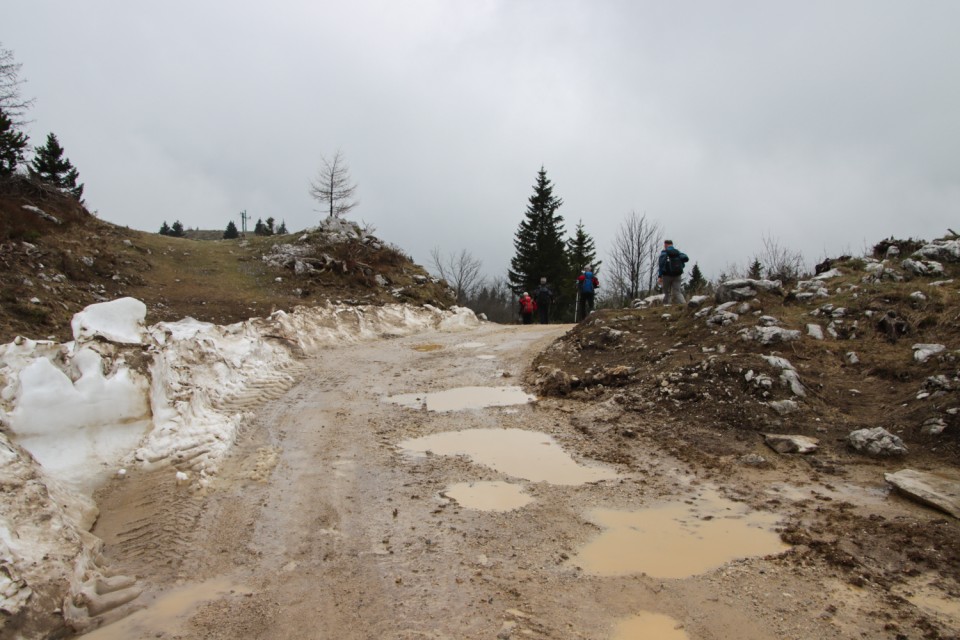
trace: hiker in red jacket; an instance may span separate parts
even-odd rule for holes
[[[532,324],[533,320],[533,315],[537,308],[537,304],[528,292],[524,292],[520,298],[519,302],[520,312],[523,324]]]

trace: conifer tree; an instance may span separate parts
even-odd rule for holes
[[[747,277],[751,279],[758,280],[762,278],[762,274],[763,268],[758,258],[754,258],[753,262],[748,269]]]
[[[237,227],[233,221],[229,221],[223,235],[223,239],[235,239],[239,237],[239,233]]]
[[[185,235],[184,228],[182,224],[179,220],[176,220],[171,227],[169,235],[175,237],[184,237]]]
[[[285,224],[285,221],[282,221],[276,232],[279,235],[284,235],[289,233]]]
[[[260,236],[268,235],[267,232],[267,228],[262,219],[259,217],[255,225],[254,232],[255,235]]]
[[[596,260],[596,253],[594,240],[590,235],[586,233],[581,219],[577,225],[573,237],[567,240],[567,246],[568,258],[570,266],[575,275],[588,266],[592,267],[594,272],[597,272],[601,262]]]
[[[17,130],[12,120],[0,106],[0,177],[14,175],[18,166],[24,161],[24,152],[27,146],[28,140],[26,135]]]
[[[707,286],[707,282],[699,268],[698,263],[695,263],[691,271],[689,280],[685,285],[685,290],[689,293],[699,293],[705,290]]]
[[[274,230],[275,219],[272,217],[268,217],[266,221],[265,226],[266,231],[265,235],[272,235],[276,232]]]
[[[534,290],[538,285],[541,277],[545,277],[558,294],[557,304],[562,304],[564,284],[571,281],[571,272],[568,264],[566,246],[563,234],[563,218],[556,211],[564,202],[553,194],[553,185],[547,177],[545,169],[541,166],[534,188],[534,194],[529,197],[527,209],[515,235],[514,244],[516,254],[511,260],[511,267],[508,271],[508,278],[511,290],[516,294]]]
[[[165,220],[161,226],[159,232],[160,235],[167,236],[171,236],[171,229]]]
[[[47,138],[46,144],[35,149],[35,156],[28,169],[31,177],[67,191],[78,200],[82,201],[83,184],[77,184],[78,171],[67,158],[63,157],[63,149],[54,133],[50,132]]]

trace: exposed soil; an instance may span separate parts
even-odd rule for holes
[[[178,607],[136,629],[105,627],[92,638],[613,638],[616,623],[645,610],[669,615],[692,638],[950,638],[956,621],[910,603],[905,596],[929,587],[946,599],[957,596],[956,521],[888,493],[882,479],[882,465],[856,461],[833,450],[816,458],[776,457],[758,445],[753,433],[738,446],[771,461],[761,468],[738,464],[713,450],[687,456],[685,428],[707,435],[710,426],[682,422],[656,406],[642,411],[617,398],[623,391],[590,390],[591,399],[543,398],[534,405],[439,413],[384,402],[392,395],[516,383],[534,357],[570,326],[485,327],[466,333],[431,334],[333,349],[310,363],[300,383],[259,410],[208,495],[195,497],[168,478],[135,476],[113,481],[98,498],[104,513],[94,532],[107,542],[106,556],[119,572],[141,574],[156,594],[180,588],[190,595]],[[782,517],[779,533],[790,549],[770,556],[742,558],[688,577],[665,579],[642,574],[600,577],[577,565],[577,553],[603,531],[588,514],[597,507],[630,511],[663,504],[697,504],[713,488],[734,502]],[[398,446],[403,440],[442,432],[479,428],[518,428],[549,433],[582,464],[604,460],[621,477],[576,487],[525,481],[458,456],[412,457]],[[444,496],[451,483],[493,481],[516,483],[535,500],[508,513],[469,509]]]

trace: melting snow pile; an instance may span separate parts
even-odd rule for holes
[[[0,347],[0,481],[5,495],[0,508],[0,631],[15,617],[37,618],[61,609],[67,624],[82,628],[82,617],[96,614],[88,596],[90,583],[103,578],[95,560],[101,542],[87,532],[97,514],[89,495],[106,477],[129,465],[170,469],[170,473],[185,475],[194,486],[204,485],[233,441],[238,428],[269,383],[291,386],[300,360],[335,345],[429,330],[458,330],[479,324],[473,312],[459,307],[447,312],[428,306],[351,307],[327,305],[220,326],[189,319],[144,327],[146,309],[142,302],[127,298],[88,307],[73,318],[74,341],[64,344],[20,338]]]

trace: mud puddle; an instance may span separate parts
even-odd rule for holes
[[[780,519],[775,514],[753,511],[741,504],[725,499],[713,490],[706,490],[689,503],[669,504],[636,511],[594,509],[587,513],[587,518],[605,530],[596,539],[586,545],[571,561],[588,573],[601,576],[618,576],[641,573],[660,578],[684,578],[703,573],[736,559],[780,553],[789,548],[773,529]]]
[[[894,593],[904,598],[923,611],[960,630],[960,601],[953,599],[945,598],[942,589],[939,589],[935,583],[931,582],[925,584],[919,580],[914,584],[893,589]]]
[[[446,412],[497,407],[503,407],[528,404],[536,400],[535,396],[527,393],[519,386],[507,386],[505,387],[469,387],[455,388],[433,393],[403,394],[387,397],[386,401],[405,407],[415,409],[423,409],[436,412]]]
[[[524,492],[521,487],[506,482],[492,481],[484,482],[458,483],[450,486],[443,492],[444,496],[455,501],[463,507],[476,510],[505,512],[520,508],[532,502],[533,498]]]
[[[175,589],[159,597],[149,606],[118,621],[82,636],[88,640],[129,640],[133,638],[156,637],[164,637],[171,633],[178,632],[191,615],[204,603],[228,595],[244,595],[252,593],[249,589],[236,584],[225,577]]]
[[[531,481],[571,486],[617,478],[619,474],[608,468],[584,466],[578,463],[548,434],[518,429],[473,429],[462,431],[441,433],[400,442],[399,447],[413,453],[444,455],[464,455],[477,463],[514,477]]]
[[[682,625],[672,618],[663,614],[648,612],[642,612],[617,624],[611,640],[688,640],[689,636],[682,630]]]

